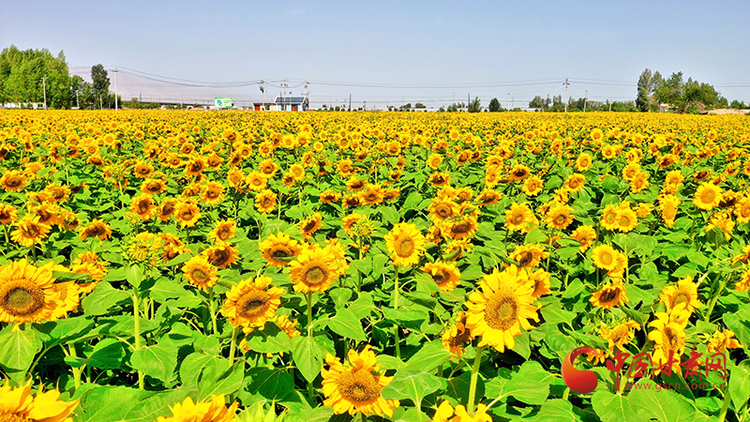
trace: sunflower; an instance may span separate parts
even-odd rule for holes
[[[37,268],[24,259],[0,267],[0,322],[39,322],[53,319],[53,315],[58,308],[63,305],[55,288],[50,267]]]
[[[280,233],[276,234],[272,234],[258,245],[259,246],[264,256],[269,262],[269,264],[279,268],[289,264],[290,260],[298,255],[302,249],[301,245],[296,240],[292,239],[284,233]]]
[[[182,254],[189,252],[182,241],[178,236],[172,234],[166,233],[160,233],[159,236],[162,241],[163,245],[162,250],[163,250],[162,259],[163,262],[167,262],[172,259],[173,259]]]
[[[434,187],[444,186],[450,183],[450,175],[447,173],[441,172],[431,174],[428,180]]]
[[[320,201],[326,204],[336,203],[340,201],[342,196],[338,193],[334,191],[330,190],[325,190],[327,191],[322,192],[319,197]]]
[[[548,255],[543,246],[534,244],[526,244],[517,246],[514,252],[508,257],[517,262],[520,268],[529,268],[538,266],[542,259],[546,258]]]
[[[585,171],[589,169],[593,161],[592,156],[586,152],[582,152],[577,158],[575,163],[577,171]]]
[[[524,165],[516,164],[510,171],[509,181],[519,181],[529,177],[530,173],[530,168]]]
[[[161,243],[160,238],[149,232],[141,232],[131,238],[127,246],[126,255],[128,259],[137,262],[145,262],[152,265],[155,265],[160,256]]]
[[[220,220],[217,221],[213,230],[207,236],[215,242],[226,242],[230,239],[234,237],[237,229],[235,220]]]
[[[134,214],[138,216],[142,221],[146,221],[151,219],[156,212],[156,207],[152,198],[150,195],[140,195],[132,199],[133,200],[130,207],[130,211]]]
[[[15,170],[11,170],[4,173],[2,177],[0,177],[0,185],[5,191],[10,192],[21,192],[28,182],[26,176],[23,171]]]
[[[698,299],[697,286],[692,280],[692,277],[687,277],[678,281],[677,285],[668,286],[664,288],[659,296],[660,300],[667,306],[667,312],[670,312],[678,306],[676,305],[684,304],[686,310],[692,313],[695,309],[700,307],[702,305]]]
[[[255,206],[258,211],[262,213],[268,213],[272,212],[276,205],[277,201],[277,195],[273,191],[266,189],[261,192],[255,196]]]
[[[166,185],[163,180],[159,179],[147,179],[142,182],[140,190],[144,194],[152,195],[162,193],[166,189]]]
[[[522,191],[528,196],[536,196],[542,191],[544,184],[541,178],[537,176],[532,176],[526,179],[522,187]]]
[[[456,214],[456,205],[452,200],[445,198],[447,199],[432,198],[432,204],[428,208],[429,213],[429,217],[432,221],[437,222],[445,220],[454,217]]]
[[[11,233],[11,239],[22,246],[29,247],[33,246],[37,242],[46,237],[51,228],[47,225],[39,223],[39,216],[34,216],[32,217],[26,217],[17,224],[17,228]]]
[[[719,205],[722,199],[722,192],[720,188],[711,182],[705,182],[700,185],[696,191],[693,203],[697,208],[705,210],[710,210]]]
[[[534,272],[528,271],[530,280],[532,280],[533,284],[533,291],[532,295],[535,299],[540,297],[544,295],[552,294],[550,282],[550,274],[544,270],[539,269]]]
[[[630,163],[623,167],[622,172],[622,178],[630,183],[641,170],[640,164],[636,163]]]
[[[280,168],[272,159],[266,159],[259,163],[258,169],[264,177],[268,179],[272,178]]]
[[[478,207],[484,207],[488,206],[493,205],[498,202],[502,195],[498,192],[494,190],[490,189],[486,189],[480,193],[476,200],[479,202]]]
[[[189,396],[182,403],[178,403],[171,407],[172,417],[161,416],[157,418],[157,422],[233,422],[237,420],[235,416],[239,403],[235,402],[227,408],[224,395],[212,395],[210,402],[196,404]]]
[[[7,381],[4,385],[0,386],[0,421],[15,422],[32,422],[37,421],[56,422],[60,421],[65,422],[69,422],[73,419],[68,417],[78,404],[78,399],[71,402],[59,401],[60,392],[56,390],[51,390],[44,392],[38,392],[35,397],[31,395],[31,386],[19,387],[11,387]]]
[[[10,224],[16,221],[18,215],[17,211],[15,207],[9,204],[4,203],[0,203],[0,223],[5,225]]]
[[[299,223],[299,226],[302,231],[302,235],[306,238],[309,238],[311,234],[319,230],[322,224],[322,215],[316,211],[313,215]]]
[[[368,344],[362,352],[358,353],[354,349],[349,350],[347,364],[342,364],[340,360],[329,353],[326,357],[326,364],[328,368],[323,367],[321,371],[322,379],[322,389],[325,396],[324,405],[333,409],[335,414],[348,413],[352,415],[359,413],[366,415],[374,414],[391,417],[393,416],[393,409],[399,406],[399,400],[386,400],[381,395],[381,390],[389,384],[393,377],[384,376],[374,354]]]
[[[617,251],[609,245],[604,244],[597,247],[593,249],[592,254],[594,265],[598,268],[603,269],[609,271],[615,269],[617,265],[617,257],[618,251]]]
[[[628,319],[626,322],[616,325],[614,328],[610,329],[604,326],[599,329],[601,337],[609,342],[609,352],[612,353],[615,347],[621,349],[634,338],[634,333],[631,329],[640,330],[640,326],[634,321]]]
[[[236,262],[236,259],[238,255],[238,250],[231,246],[230,244],[222,242],[219,245],[206,249],[203,253],[209,263],[214,266],[223,269]]]
[[[149,177],[154,170],[154,166],[150,164],[143,161],[138,161],[133,169],[133,173],[138,177],[144,179]]]
[[[678,197],[672,194],[666,195],[661,195],[657,198],[658,202],[658,208],[662,215],[662,219],[666,226],[670,228],[673,227],[678,209],[681,202]]]
[[[750,198],[743,198],[736,203],[734,207],[734,213],[737,218],[737,223],[746,223],[750,222]],[[0,210],[0,215],[2,212]]]
[[[503,354],[506,348],[513,349],[515,345],[514,337],[521,334],[520,326],[529,331],[532,327],[528,320],[539,321],[537,312],[538,307],[532,305],[534,286],[527,273],[524,269],[518,269],[514,264],[499,273],[496,267],[490,275],[485,275],[479,285],[482,291],[474,291],[469,297],[466,326],[474,336],[481,336],[480,346],[491,345]]]
[[[75,282],[71,281],[70,282],[58,283],[54,283],[53,287],[57,294],[60,304],[53,312],[51,316],[52,320],[65,318],[69,312],[73,312],[77,310],[79,306],[81,290]],[[67,268],[55,264],[55,268],[51,269],[54,271],[63,270],[67,271]]]
[[[473,414],[469,415],[464,405],[458,405],[454,408],[447,400],[444,400],[437,409],[437,410],[431,422],[492,422],[492,417],[487,412],[487,406],[482,403],[477,404],[477,408]]]
[[[570,206],[566,205],[554,205],[546,214],[545,222],[546,222],[548,226],[558,229],[564,229],[568,227],[573,221],[573,216],[569,213],[573,210]]]
[[[385,236],[386,244],[388,251],[395,266],[410,266],[418,263],[420,256],[425,250],[425,238],[414,224],[404,223],[399,223]]]
[[[88,226],[82,227],[79,231],[79,235],[81,239],[85,241],[86,239],[90,237],[94,238],[95,237],[101,240],[105,240],[111,237],[112,231],[109,225],[98,219],[91,221]]]
[[[194,227],[196,223],[201,217],[200,208],[191,200],[179,200],[175,206],[175,210],[174,212],[176,220],[184,227]]]
[[[465,346],[471,342],[474,338],[469,330],[466,326],[467,318],[464,312],[459,312],[457,315],[456,321],[444,331],[441,337],[441,341],[444,348],[453,354],[458,358],[460,358],[465,350]]]
[[[532,212],[526,203],[519,204],[513,203],[510,208],[510,209],[505,212],[506,221],[505,226],[509,231],[528,231],[530,230],[528,226],[534,222],[535,218]]]
[[[431,277],[440,288],[445,291],[451,291],[456,287],[459,281],[461,273],[455,264],[437,261],[434,263],[426,263],[421,269]]]
[[[674,361],[671,369],[681,374],[680,362],[680,358],[684,351],[686,334],[684,330],[688,321],[687,311],[681,306],[672,313],[654,313],[656,320],[648,324],[653,328],[648,335],[648,339],[654,341],[654,350],[652,357],[655,367],[655,373],[661,372],[661,367],[668,362],[668,357],[672,351]]]
[[[464,217],[450,221],[445,221],[440,225],[442,237],[443,236],[450,239],[469,239],[475,234],[478,227],[477,217],[471,216],[464,216]]]
[[[427,162],[427,166],[434,170],[438,170],[439,165],[443,162],[444,159],[442,155],[434,153],[428,157]]]
[[[271,286],[272,278],[265,276],[259,276],[254,279],[250,278],[244,279],[227,293],[222,312],[234,327],[242,326],[263,327],[268,319],[273,319],[280,304],[280,297],[284,293],[283,289]]]
[[[708,351],[711,353],[716,353],[725,351],[729,349],[744,348],[735,337],[734,339],[735,333],[731,330],[725,330],[722,332],[716,332],[709,341],[708,346]]]
[[[565,182],[565,187],[568,191],[573,192],[577,192],[584,187],[585,183],[585,176],[579,173],[575,173],[569,177]]]
[[[629,232],[633,230],[637,225],[637,213],[628,206],[626,207],[620,207],[616,210],[615,217],[615,221],[616,227],[619,231],[624,232]]]
[[[377,184],[370,184],[368,183],[365,189],[360,194],[361,199],[365,204],[372,205],[376,205],[382,202],[385,198],[384,191],[381,185]]]
[[[225,196],[224,191],[224,186],[220,183],[213,181],[207,183],[202,197],[203,202],[209,205],[216,205],[220,203],[224,200]]]
[[[593,306],[607,309],[611,309],[621,303],[619,302],[627,302],[629,301],[625,294],[625,286],[623,285],[621,280],[616,280],[611,283],[609,283],[593,294],[590,300]]]
[[[584,252],[589,249],[595,240],[596,240],[597,236],[596,232],[593,226],[588,225],[584,225],[579,227],[572,232],[571,238],[577,240],[581,245],[579,249],[580,252]]]
[[[604,209],[600,223],[602,227],[608,230],[615,230],[618,228],[617,221],[617,215],[618,207],[614,205],[607,205]]]
[[[218,278],[217,273],[217,269],[209,263],[205,256],[195,256],[185,263],[182,269],[185,277],[191,284],[203,290],[207,290],[215,285]]]
[[[291,280],[295,283],[294,290],[303,293],[324,291],[330,287],[334,281],[340,277],[339,266],[339,262],[329,249],[323,249],[314,247],[302,251],[295,260],[290,263],[291,271]]]
[[[253,171],[248,174],[244,179],[248,189],[252,191],[261,191],[266,188],[267,184],[267,180],[262,173],[257,171]]]

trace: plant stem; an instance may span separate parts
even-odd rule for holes
[[[718,290],[714,294],[709,304],[708,308],[704,317],[704,321],[710,322],[710,318],[714,307],[719,298],[724,290],[730,278],[731,274],[728,274],[723,280],[720,285]]]
[[[724,422],[725,420],[729,405],[730,405],[731,399],[729,389],[727,387],[724,395],[724,399],[721,410],[719,415],[718,422]]]
[[[307,292],[306,294],[307,308],[308,330],[308,337],[312,337],[312,327],[313,329],[312,320],[312,292]]]
[[[395,266],[394,292],[395,295],[394,300],[394,309],[398,309],[399,291],[399,271],[397,266]],[[399,326],[394,324],[395,347],[396,357],[400,359],[401,357],[400,349]]]
[[[476,355],[471,374],[469,395],[467,409],[469,415],[473,414],[475,406],[476,389],[478,378],[479,372],[479,368],[481,364],[482,356],[483,351],[485,346],[479,346],[476,351]]]
[[[76,389],[80,388],[81,384],[81,380],[82,370],[79,366],[77,369],[76,367],[72,367],[72,370],[74,378],[74,384]],[[70,356],[75,357],[77,357],[76,351],[74,342],[69,345]]]
[[[236,342],[237,332],[238,328],[234,327],[232,331],[231,337],[230,348],[229,361],[230,365],[233,365],[235,357],[236,349]]]
[[[141,346],[140,324],[139,305],[139,301],[137,289],[134,289],[132,293],[133,308],[134,328],[134,352],[140,350]],[[144,375],[139,369],[138,374],[138,383],[139,389],[143,390],[145,387],[145,380]]]
[[[214,298],[214,290],[212,286],[209,291],[209,306],[212,325],[212,331],[215,336],[217,333],[217,327],[216,308]]]

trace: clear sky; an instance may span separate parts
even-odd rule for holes
[[[750,1],[485,1],[479,2],[405,1],[331,2],[301,1],[73,1],[1,0],[0,5],[0,49],[14,45],[21,49],[48,48],[54,55],[63,49],[73,74],[89,75],[92,64],[104,64],[114,85],[113,68],[118,67],[118,92],[124,100],[141,95],[144,101],[157,98],[190,101],[227,95],[240,104],[262,100],[258,81],[267,80],[266,102],[281,93],[284,78],[292,95],[302,95],[307,80],[312,107],[348,102],[350,93],[355,109],[367,101],[368,109],[419,102],[435,108],[478,96],[485,107],[494,96],[504,105],[526,106],[535,95],[565,95],[564,79],[570,78],[569,96],[594,100],[634,101],[638,77],[646,67],[667,77],[678,70],[688,77],[711,84],[730,101],[736,99],[750,103]],[[157,82],[151,79],[175,81],[180,84]],[[221,84],[246,85],[228,87]]]

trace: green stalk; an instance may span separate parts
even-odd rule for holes
[[[308,291],[306,294],[307,309],[308,331],[308,337],[312,337],[312,327],[313,329],[312,320],[312,292]]]
[[[472,370],[470,382],[470,387],[468,403],[467,407],[467,411],[469,415],[473,414],[475,407],[475,402],[476,390],[479,372],[479,368],[481,364],[482,354],[485,346],[479,346],[476,351],[476,355]]]
[[[217,324],[216,307],[214,299],[214,290],[212,286],[209,292],[209,299],[208,297],[210,313],[212,325],[212,331],[215,336],[217,333]]]
[[[725,288],[728,283],[731,274],[728,274],[723,280],[720,285],[718,290],[714,294],[710,301],[709,306],[704,317],[704,321],[709,322],[713,309],[715,305]]]
[[[140,324],[139,305],[139,301],[137,289],[135,289],[132,293],[133,308],[134,328],[134,352],[140,350],[141,346]],[[143,390],[145,387],[145,378],[143,373],[139,369],[138,374],[138,383],[139,389]]]
[[[398,266],[395,266],[394,292],[395,295],[394,300],[394,309],[398,309],[399,291],[399,273]],[[396,357],[400,359],[401,358],[400,347],[399,329],[398,325],[394,325],[395,347]]]
[[[238,328],[236,326],[232,331],[231,337],[230,348],[229,361],[230,365],[233,365],[235,357],[236,351],[236,340]]]
[[[81,384],[82,368],[72,367],[72,370],[74,378],[74,384],[76,389],[80,388]],[[73,357],[77,357],[76,351],[74,342],[69,345],[69,355]]]
[[[726,417],[727,412],[731,401],[731,397],[728,388],[726,388],[724,399],[721,410],[719,415],[718,422],[724,422]]]

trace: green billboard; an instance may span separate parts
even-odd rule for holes
[[[228,97],[215,97],[215,107],[218,109],[231,109],[233,106],[232,99]]]

